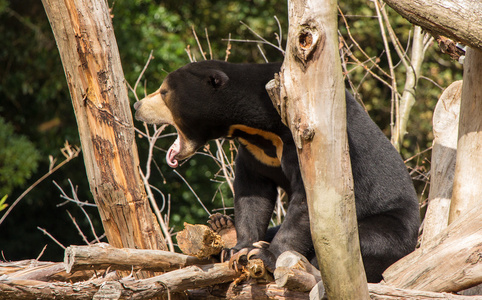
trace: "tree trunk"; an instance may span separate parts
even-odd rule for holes
[[[447,0],[443,1],[435,0],[384,0],[388,5],[413,24],[418,25],[435,35],[447,36],[454,40],[478,49],[482,49],[482,2],[478,0]]]
[[[368,299],[367,283],[360,253],[354,202],[353,185],[347,139],[345,91],[338,49],[337,20],[337,4],[335,0],[315,1],[289,0],[289,26],[287,50],[279,78],[280,96],[277,103],[284,121],[290,128],[297,147],[301,171],[307,196],[312,236],[328,298],[333,299]],[[271,91],[270,95],[277,94]]]
[[[482,50],[468,48],[465,59],[463,79],[462,96],[460,110],[460,118],[458,138],[457,153],[453,191],[449,217],[449,224],[457,218],[472,208],[478,206],[482,206],[482,142],[482,86],[481,82],[482,74]]]
[[[444,92],[441,96],[435,108],[433,118],[433,126],[434,138],[432,152],[430,186],[427,211],[424,220],[422,240],[422,247],[427,247],[434,241],[434,237],[444,230],[448,225],[448,221],[450,205],[452,194],[455,168],[457,148],[458,128],[462,85],[462,81],[458,81],[451,84]]]
[[[109,243],[115,247],[167,250],[165,241],[151,211],[138,169],[139,165],[133,124],[124,77],[110,16],[106,1],[67,0],[42,0],[58,46],[69,88],[78,125],[86,169],[92,194],[97,205]]]

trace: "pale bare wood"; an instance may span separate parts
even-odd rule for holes
[[[273,275],[276,283],[279,287],[284,287],[290,290],[300,291],[304,292],[311,291],[316,284],[321,281],[321,275],[320,271],[310,264],[306,258],[300,254],[294,251],[286,251],[279,256],[276,263],[276,268]]]
[[[213,288],[205,289],[190,290],[187,292],[190,300],[211,300],[220,299],[243,300],[252,300],[250,299],[259,300],[273,299],[286,300],[308,300],[308,295],[307,293],[292,291],[279,287],[274,283],[259,283],[254,280],[252,280],[236,286],[233,283],[228,286],[218,286]]]
[[[65,270],[65,265],[62,263],[47,262],[32,260],[25,261],[0,263],[0,275],[8,275],[8,278],[13,279],[47,281],[64,281],[75,282],[92,278],[95,272],[89,271],[81,271],[68,274]]]
[[[447,36],[454,40],[470,46],[476,48],[482,49],[482,18],[479,17],[482,15],[482,2],[478,0],[446,0],[442,1],[436,0],[383,0],[386,3],[401,15],[412,23],[420,26],[435,35]]]
[[[119,294],[121,299],[148,299],[160,296],[167,295],[167,290],[171,293],[182,292],[189,289],[200,288],[233,281],[239,275],[235,271],[228,267],[227,263],[221,264],[212,264],[199,267],[193,266],[169,272],[162,275],[140,280],[137,280],[132,277],[128,277],[114,281],[121,284],[111,283],[112,281],[99,280],[74,283],[73,284],[60,282],[53,283],[29,280],[10,280],[7,278],[0,280],[0,299],[88,299],[92,299],[103,285],[108,284],[112,294]]]
[[[301,270],[288,268],[289,267],[280,267],[276,269],[274,274],[276,283],[279,287],[283,287],[294,291],[307,292],[311,291],[318,282],[315,277],[311,274]]]
[[[416,101],[415,97],[416,95],[418,80],[421,74],[421,68],[427,48],[424,41],[427,34],[422,31],[421,27],[415,25],[413,32],[412,44],[409,59],[406,58],[407,53],[399,53],[400,56],[405,66],[405,79],[403,91],[399,103],[399,112],[395,124],[395,128],[391,138],[392,143],[397,150],[400,151],[401,145],[406,134],[411,110]],[[395,83],[393,87],[397,87]]]
[[[167,250],[167,246],[150,208],[139,171],[139,164],[134,129],[127,91],[108,6],[106,1],[68,0],[42,0],[43,4],[50,22],[57,44],[66,76],[78,125],[86,169],[92,194],[98,207],[106,235],[111,245],[118,247]]]
[[[220,235],[211,230],[208,226],[198,224],[194,225],[186,223],[183,224],[185,228],[181,231],[177,233],[177,239],[178,245],[181,250],[184,254],[194,256],[201,259],[209,257],[213,255],[219,254],[224,247],[224,243]]]
[[[134,249],[128,248],[116,248],[112,247],[107,244],[98,244],[93,246],[70,246],[65,251],[64,263],[65,269],[68,273],[80,270],[92,269],[97,270],[103,269],[120,270],[135,270],[168,271],[178,269],[192,265],[200,265],[214,263],[214,259],[199,259],[195,257],[167,251],[159,250]]]
[[[475,297],[467,296],[457,295],[449,293],[438,293],[425,291],[415,290],[402,289],[390,286],[379,284],[370,284],[369,282],[368,286],[370,294],[371,300],[404,300],[408,299],[419,300],[433,300],[437,299],[458,300],[476,300],[480,299],[480,296],[473,296]]]
[[[456,292],[482,283],[482,265],[481,261],[482,245],[482,221],[481,206],[474,208],[469,212],[459,218],[451,224],[441,233],[434,238],[435,242],[431,246],[418,249],[389,267],[383,274],[385,284],[401,288],[439,292]]]
[[[482,86],[481,82],[482,74],[482,50],[478,50],[470,48],[467,51],[464,66],[462,96],[460,110],[460,119],[457,150],[457,159],[449,218],[449,224],[474,207],[481,205],[482,197],[482,124]]]
[[[274,104],[280,112],[284,122],[290,127],[298,152],[302,177],[306,190],[312,236],[328,297],[332,299],[369,299],[365,274],[360,253],[354,202],[353,185],[346,130],[346,112],[345,91],[338,49],[337,20],[337,4],[336,0],[314,1],[289,0],[289,28],[285,59],[279,77],[279,83],[272,84],[275,90],[267,92],[273,97]],[[276,88],[280,87],[279,98]]]
[[[450,205],[452,194],[456,159],[459,117],[462,86],[462,81],[457,81],[448,86],[439,99],[434,111],[433,120],[433,127],[434,137],[431,164],[430,189],[429,194],[427,211],[425,215],[421,247],[428,247],[435,236],[448,226],[448,221]]]

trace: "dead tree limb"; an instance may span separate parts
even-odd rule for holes
[[[444,230],[448,225],[449,212],[453,186],[456,158],[461,96],[462,88],[462,81],[458,81],[451,84],[442,94],[435,108],[433,118],[433,127],[434,137],[431,164],[430,188],[427,211],[425,216],[422,239],[422,247],[428,247],[434,239],[434,237]]]
[[[320,271],[310,264],[306,258],[300,254],[294,251],[286,251],[279,256],[276,263],[276,268],[274,274],[276,284],[280,287],[284,287],[290,290],[300,291],[304,292],[311,291],[316,284],[321,281],[321,275]]]
[[[460,109],[460,116],[455,173],[449,220],[449,224],[474,207],[482,205],[482,129],[482,86],[479,79],[482,78],[482,50],[468,48],[464,64],[464,68],[462,94]],[[474,1],[478,3],[482,6],[482,2]]]
[[[479,207],[475,207],[469,212],[460,217],[436,237],[430,247],[418,249],[389,267],[383,274],[384,280],[387,285],[395,286],[400,288],[440,292],[457,292],[476,285],[482,283],[482,265],[481,261],[482,245],[482,215]]]
[[[213,264],[201,266],[192,266],[174,271],[169,272],[162,275],[140,280],[129,277],[116,281],[121,284],[112,284],[109,288],[116,288],[115,294],[118,294],[121,299],[149,299],[155,297],[183,291],[190,289],[206,287],[233,281],[239,274],[227,266],[227,262],[222,264]],[[106,284],[106,280],[97,280],[74,283],[74,284],[59,282],[53,283],[29,280],[13,280],[2,278],[0,281],[0,299],[92,299],[102,286]]]
[[[450,300],[475,300],[480,299],[480,296],[470,297],[472,296],[465,296],[457,295],[449,293],[440,293],[424,291],[416,290],[402,289],[380,284],[368,284],[371,300],[403,300],[407,299],[426,300],[434,300],[438,299],[443,300],[443,299]]]
[[[337,19],[337,8],[335,0],[309,1],[289,0],[289,26],[286,56],[277,83],[270,86],[281,89],[268,91],[283,120],[290,128],[297,148],[301,171],[306,191],[312,236],[328,297],[334,299],[368,299],[367,284],[360,253],[356,221],[352,174],[347,142],[345,89],[341,71],[341,65],[338,50]]]
[[[50,22],[59,50],[73,104],[78,126],[89,184],[100,214],[106,235],[110,244],[117,247],[167,250],[165,240],[152,214],[139,171],[139,164],[133,123],[126,86],[108,7],[106,1],[74,0],[70,1],[54,0],[42,0],[43,4]]]
[[[134,249],[128,248],[116,248],[112,247],[107,244],[101,244],[106,246],[71,246],[66,249],[64,260],[65,268],[68,273],[80,270],[87,270],[92,269],[96,270],[109,268],[112,270],[134,270],[139,269],[155,271],[168,271],[183,268],[187,266],[196,265],[212,264],[214,261],[210,259],[199,259],[195,257],[167,251],[159,250]]]
[[[7,277],[11,279],[22,280],[52,281],[61,281],[76,282],[89,279],[95,274],[91,271],[80,271],[69,274],[65,271],[65,267],[64,263],[44,262],[32,260],[27,261],[13,262],[4,263],[0,263],[0,274],[9,276]]]
[[[454,40],[478,49],[482,49],[482,18],[479,17],[482,15],[482,2],[477,0],[447,0],[443,1],[435,0],[384,0],[388,5],[413,24],[418,25],[435,35],[446,36]]]

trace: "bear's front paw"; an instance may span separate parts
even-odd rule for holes
[[[274,272],[276,263],[276,259],[275,255],[268,250],[266,246],[270,244],[263,242],[259,242],[254,244],[258,248],[244,248],[232,255],[229,261],[229,265],[233,270],[239,271],[248,264],[248,260],[258,259],[262,260],[266,269],[267,270],[272,273]]]

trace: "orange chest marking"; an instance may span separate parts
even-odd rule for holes
[[[258,129],[243,125],[233,125],[229,127],[228,137],[236,137],[238,140],[257,160],[266,165],[274,167],[279,167],[281,164],[281,159],[283,148],[283,143],[280,137],[274,133]]]

